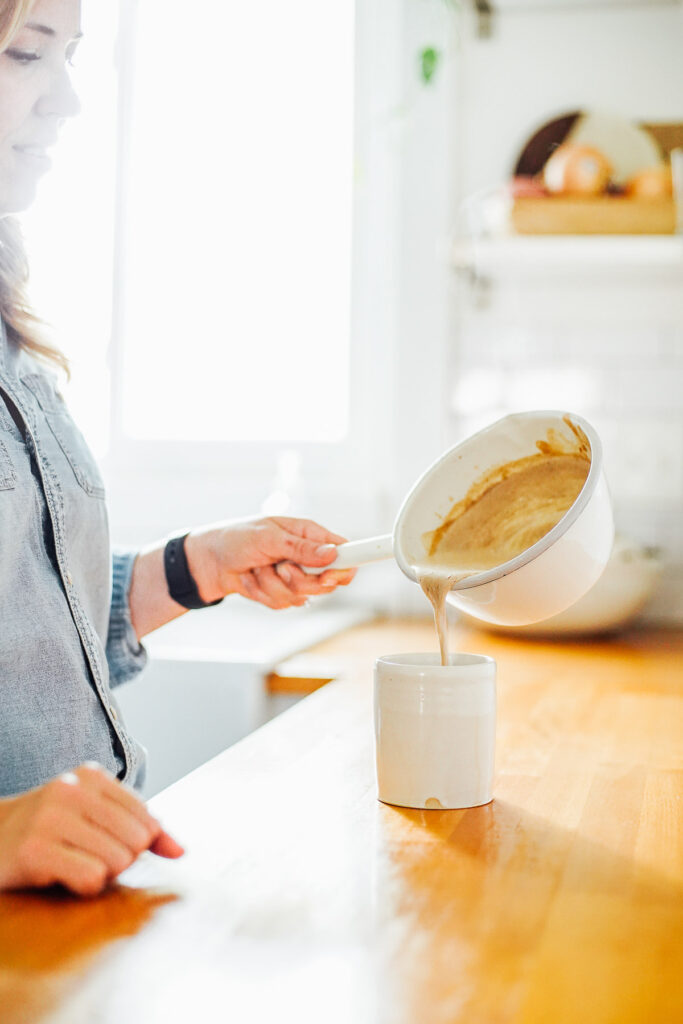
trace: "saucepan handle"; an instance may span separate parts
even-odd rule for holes
[[[336,560],[327,566],[321,567],[302,566],[305,572],[312,574],[319,574],[329,569],[333,570],[355,568],[363,564],[379,561],[393,557],[393,535],[389,534],[340,544],[337,549],[338,554]]]

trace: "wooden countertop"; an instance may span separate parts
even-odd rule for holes
[[[151,806],[189,851],[179,862],[166,862],[147,854],[104,896],[84,901],[57,893],[0,895],[0,1019],[3,1024],[128,1024],[295,1021],[301,1024],[673,1024],[683,1019],[683,633],[635,633],[594,643],[549,644],[462,630],[453,637],[459,648],[493,655],[498,663],[497,771],[492,805],[465,811],[414,811],[381,805],[375,793],[371,698],[372,659],[381,654],[435,648],[433,629],[428,622],[396,621],[357,626],[282,669],[282,675],[336,679],[154,799]]]

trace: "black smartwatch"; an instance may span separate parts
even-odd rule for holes
[[[188,609],[199,609],[220,603],[224,598],[209,602],[203,601],[199,594],[196,583],[189,570],[184,545],[185,540],[188,535],[187,533],[179,537],[172,538],[166,543],[164,551],[164,565],[167,584],[169,594],[174,601]]]

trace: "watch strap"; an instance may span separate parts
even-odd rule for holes
[[[181,536],[172,538],[166,543],[164,550],[164,566],[168,590],[169,594],[174,601],[188,609],[199,609],[220,603],[224,598],[209,602],[203,601],[199,594],[197,585],[189,569],[185,549],[185,541],[187,533]]]

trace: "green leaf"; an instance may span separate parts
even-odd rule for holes
[[[433,47],[424,47],[420,53],[420,70],[422,79],[426,84],[430,83],[435,73],[441,56],[440,51]]]

